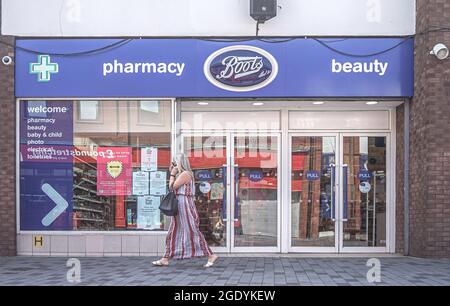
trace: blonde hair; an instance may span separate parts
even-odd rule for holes
[[[191,171],[190,163],[187,157],[184,153],[177,153],[175,157],[175,161],[180,172],[180,174],[183,172],[188,172],[192,178],[193,181],[194,179],[194,175],[192,169]]]

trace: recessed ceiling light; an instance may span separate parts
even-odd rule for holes
[[[198,102],[198,105],[200,105],[204,106],[210,104],[207,102]]]
[[[265,104],[262,102],[255,102],[251,104],[255,106],[261,106]]]
[[[322,101],[321,101],[316,101],[312,103],[315,105],[322,105],[326,103]]]
[[[368,105],[376,105],[380,102],[374,101],[370,101],[365,103]]]

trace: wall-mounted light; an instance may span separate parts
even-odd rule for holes
[[[434,55],[440,60],[444,60],[448,58],[450,54],[450,52],[448,48],[445,44],[439,43],[434,46],[432,51],[430,51],[430,54]]]

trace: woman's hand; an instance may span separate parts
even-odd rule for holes
[[[178,168],[177,167],[173,167],[170,172],[172,176],[173,175],[177,175],[178,171]]]

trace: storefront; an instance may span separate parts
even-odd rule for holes
[[[196,178],[196,202],[200,218],[200,227],[210,245],[218,252],[395,253],[395,197],[396,107],[413,95],[413,41],[409,38],[283,39],[229,41],[209,39],[22,39],[16,41],[17,152],[18,241],[32,239],[32,249],[19,249],[18,254],[71,255],[154,255],[163,253],[165,232],[170,221],[158,211],[160,196],[166,193],[169,164],[174,153],[187,153]]]

